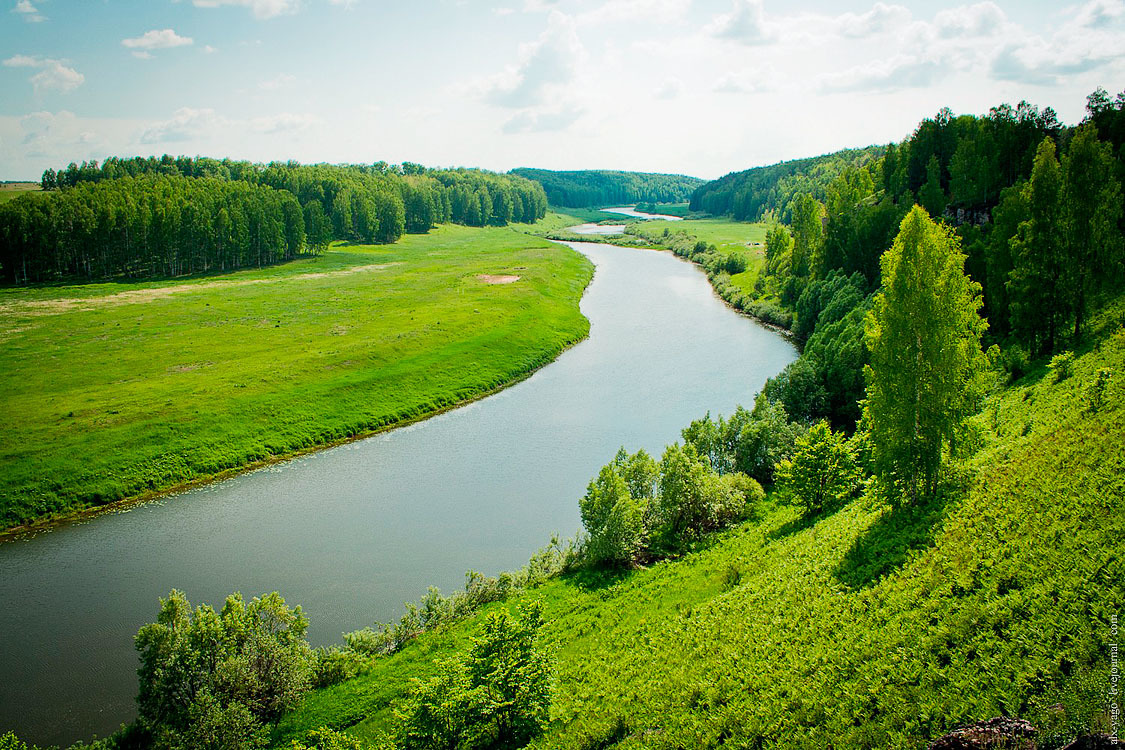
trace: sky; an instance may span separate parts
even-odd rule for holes
[[[985,114],[991,106],[1023,100],[1054,109],[1065,124],[1082,120],[1087,95],[1101,85],[1113,95],[1125,88],[1125,0],[986,2],[975,3],[736,0],[237,0],[0,0],[0,180],[38,179],[44,169],[114,155],[200,155],[264,161],[358,163],[411,161],[437,167],[472,166],[501,171],[521,166],[555,169],[617,169],[688,174],[705,178],[778,161],[907,138],[920,120],[947,106],[956,113]]]

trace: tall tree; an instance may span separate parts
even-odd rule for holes
[[[980,286],[964,274],[965,257],[950,229],[931,220],[923,209],[916,205],[905,217],[893,245],[881,258],[883,286],[865,323],[872,362],[864,369],[867,381],[866,417],[870,426],[875,471],[886,488],[895,490],[895,497],[908,496],[912,502],[935,492],[944,447],[954,445],[968,417],[974,412],[980,395],[978,384],[985,364],[979,341],[987,325],[980,315]]]
[[[1070,271],[1068,295],[1074,314],[1074,335],[1077,339],[1081,334],[1091,296],[1116,275],[1119,283],[1122,258],[1122,236],[1117,227],[1123,213],[1121,188],[1114,174],[1115,165],[1110,144],[1099,142],[1094,123],[1088,123],[1078,128],[1062,161],[1063,182],[1062,197],[1063,217]]]
[[[1061,205],[1062,178],[1054,141],[1048,137],[1041,142],[1036,152],[1030,179],[1025,189],[1025,198],[1028,208],[1028,220],[1020,223],[1016,235],[1011,241],[1012,268],[1008,284],[1012,328],[1018,337],[1038,352],[1054,352],[1060,331],[1068,316],[1064,291],[1065,276],[1070,272],[1063,244],[1063,231]]]

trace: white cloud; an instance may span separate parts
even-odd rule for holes
[[[898,5],[887,5],[878,1],[870,10],[863,14],[845,13],[834,19],[831,25],[844,37],[860,39],[887,32],[904,26],[910,22],[911,18],[910,10]]]
[[[685,86],[679,79],[674,77],[666,80],[661,84],[653,94],[656,99],[667,100],[678,99],[683,92]]]
[[[748,45],[759,45],[773,43],[777,38],[777,31],[765,18],[762,0],[733,0],[733,5],[730,13],[719,16],[707,27],[707,31],[714,36],[739,42]]]
[[[503,125],[502,132],[507,134],[549,132],[555,132],[567,129],[584,114],[579,107],[564,107],[543,110],[526,110],[516,114]]]
[[[209,137],[219,130],[228,126],[230,122],[210,108],[194,109],[187,106],[175,111],[171,119],[151,124],[142,131],[139,139],[141,144],[150,144],[191,141]]]
[[[776,73],[770,65],[764,68],[749,71],[727,72],[720,76],[713,85],[711,90],[718,93],[731,94],[745,94],[766,92],[774,88],[773,82],[776,78]]]
[[[160,30],[149,30],[139,37],[122,39],[121,43],[125,48],[149,52],[153,50],[179,47],[193,44],[193,38],[180,36],[171,28]]]
[[[603,4],[578,16],[576,20],[579,24],[638,23],[642,22],[671,23],[682,19],[686,15],[692,0],[607,0]]]
[[[1003,31],[1007,18],[1004,12],[994,2],[983,2],[972,5],[941,11],[935,15],[933,25],[939,37],[947,39],[979,37],[996,35]]]
[[[297,80],[295,76],[288,74],[280,74],[272,78],[259,83],[259,89],[267,91],[275,91],[289,86]]]
[[[194,7],[213,8],[224,6],[238,6],[250,8],[255,18],[262,19],[267,19],[282,15],[295,13],[300,7],[302,0],[192,0]]]
[[[1125,3],[1120,0],[1093,0],[1080,8],[1075,19],[1075,25],[1084,28],[1097,29],[1107,27],[1125,14]]]
[[[273,134],[298,132],[323,123],[320,117],[310,114],[281,113],[276,115],[255,118],[250,121],[250,128],[256,132],[269,135]]]
[[[47,19],[30,0],[18,0],[13,8],[11,12],[19,14],[25,21],[33,23],[46,21]]]
[[[943,66],[936,61],[916,58],[910,55],[898,55],[893,57],[855,66],[840,72],[825,75],[820,79],[821,89],[828,92],[885,92],[931,85],[943,71]]]
[[[36,56],[16,55],[3,61],[3,65],[7,67],[22,67],[38,69],[40,70],[29,78],[37,94],[41,94],[51,90],[56,90],[62,93],[68,93],[84,83],[85,76],[64,63],[67,61]]]
[[[576,33],[573,20],[560,12],[554,11],[549,16],[547,28],[536,41],[523,44],[519,48],[517,64],[486,81],[480,86],[484,99],[490,103],[506,107],[517,108],[529,107],[544,102],[552,90],[569,83],[574,79],[577,65],[585,57],[585,50]]]

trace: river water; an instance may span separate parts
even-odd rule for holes
[[[238,589],[248,597],[275,590],[307,612],[313,645],[339,642],[341,633],[395,617],[432,584],[448,592],[460,587],[469,568],[489,574],[520,567],[555,532],[570,537],[581,527],[577,502],[587,483],[621,446],[659,454],[693,418],[750,403],[764,382],[796,357],[795,349],[782,338],[722,305],[699,270],[667,253],[574,242],[596,265],[596,274],[580,306],[592,323],[589,337],[530,378],[484,400],[407,427],[289,461],[182,494],[0,545],[0,734],[9,729],[37,744],[62,744],[107,734],[134,716],[137,662],[131,639],[141,625],[156,618],[158,598],[179,587],[193,601],[219,605],[228,593]]]

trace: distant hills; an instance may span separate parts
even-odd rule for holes
[[[694,191],[706,182],[698,178],[681,175],[599,170],[557,171],[528,168],[511,169],[512,174],[539,182],[544,187],[550,205],[574,208],[598,207],[616,204],[649,203],[673,203],[686,202]]]

